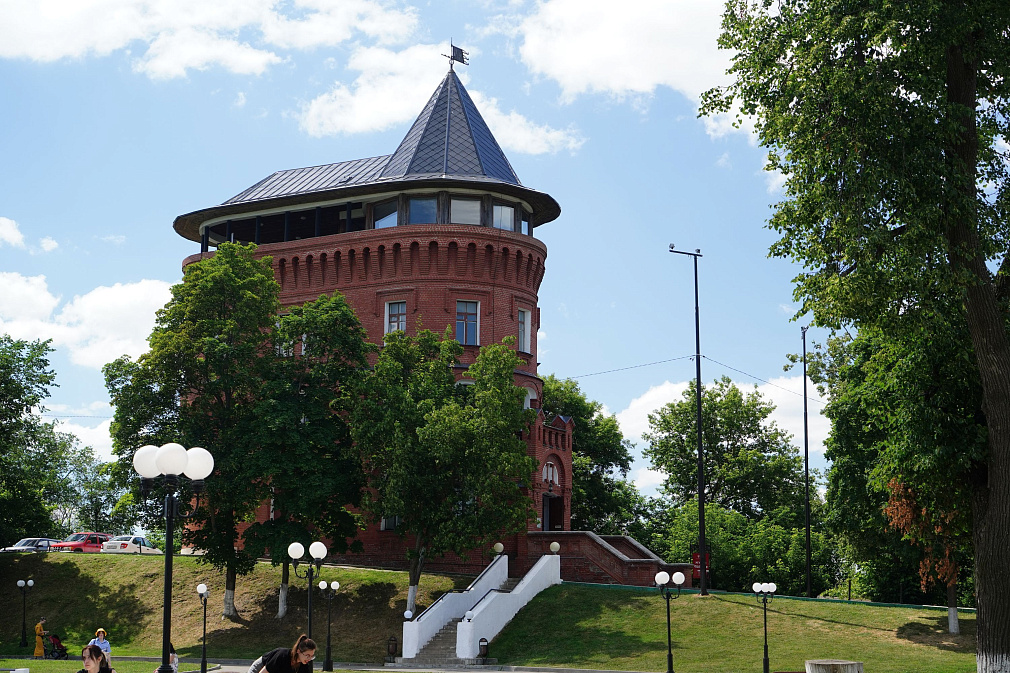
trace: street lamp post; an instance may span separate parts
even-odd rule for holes
[[[671,622],[670,601],[679,597],[682,586],[686,579],[683,573],[679,572],[675,572],[672,577],[666,571],[661,571],[654,576],[656,584],[666,601],[667,615],[668,646],[667,673],[674,673],[673,668],[672,643]],[[673,593],[673,589],[670,585],[671,579],[676,588],[676,594]]]
[[[773,598],[777,588],[776,583],[759,583],[755,582],[751,587],[758,601],[763,604],[764,622],[764,646],[763,673],[769,673],[770,669],[768,651],[767,617],[767,605]]]
[[[322,542],[317,541],[310,544],[309,548],[310,558],[305,574],[299,574],[298,567],[305,552],[304,546],[298,542],[292,542],[288,547],[288,552],[296,577],[308,580],[308,611],[307,636],[312,639],[312,590],[314,579],[321,570],[322,561],[327,554],[327,548]]]
[[[705,516],[705,491],[704,458],[702,436],[702,389],[701,366],[700,337],[700,319],[698,277],[698,258],[702,256],[699,248],[692,252],[675,250],[675,246],[672,242],[668,247],[671,253],[687,255],[693,258],[695,311],[696,351],[695,357],[696,367],[696,417],[698,492],[699,526],[699,595],[708,596],[708,572],[706,560]]]
[[[808,327],[801,327],[802,343],[803,377],[803,407],[804,429],[804,464],[805,486],[805,536],[806,548],[805,567],[806,593],[808,598],[812,598],[811,575],[811,544],[809,474],[809,448],[807,382],[807,366],[806,335]]]
[[[332,600],[340,586],[339,582],[334,581],[327,585],[326,581],[320,581],[318,585],[327,601],[327,632],[326,651],[323,671],[333,671],[333,662],[331,654],[331,616]]]
[[[209,589],[206,584],[200,583],[197,587],[197,591],[203,605],[203,631],[202,646],[201,673],[207,673],[206,638],[206,627],[207,605],[209,594]]]
[[[28,580],[17,580],[17,586],[22,594],[23,602],[23,609],[22,626],[21,639],[19,647],[28,647],[26,624],[26,594],[34,585],[34,580],[30,579]]]
[[[192,481],[192,489],[199,499],[204,487],[204,480],[214,469],[214,458],[205,448],[195,447],[188,450],[176,443],[168,443],[158,447],[149,444],[136,450],[133,460],[134,468],[141,477],[141,497],[145,500],[156,478],[161,477],[166,487],[163,514],[166,520],[164,579],[162,662],[156,673],[173,673],[170,662],[171,648],[171,617],[174,526],[176,518],[184,519],[192,517],[196,513],[196,508],[184,515],[179,510],[179,500],[176,493],[179,483],[179,476],[185,474]]]

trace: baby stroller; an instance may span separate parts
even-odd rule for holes
[[[54,634],[50,634],[43,642],[46,659],[63,660],[68,659],[68,653],[67,649],[62,643],[59,637]]]

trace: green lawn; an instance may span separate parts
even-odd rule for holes
[[[960,614],[962,636],[946,635],[947,611],[873,606],[829,601],[802,601],[778,597],[768,606],[769,656],[772,671],[803,671],[805,660],[834,658],[863,661],[866,673],[958,673],[975,671],[975,615]],[[492,644],[490,654],[503,664],[646,671],[666,671],[666,606],[658,591],[568,584],[551,588],[539,595]],[[678,673],[761,673],[763,652],[762,609],[753,596],[717,594],[704,598],[689,592],[671,603],[673,630],[674,668]]]
[[[116,656],[158,656],[161,642],[162,559],[158,557],[54,554],[0,557],[0,587],[5,587],[9,608],[0,612],[0,656],[30,654],[18,646],[21,624],[20,596],[13,585],[20,578],[34,578],[37,584],[28,597],[29,630],[41,614],[48,616],[48,628],[61,636],[72,655],[72,662],[30,662],[31,673],[72,673],[79,669],[79,651],[100,625],[108,630],[118,673],[152,673],[155,663],[117,661]],[[805,601],[777,597],[769,606],[768,618],[771,671],[802,671],[805,659],[836,658],[864,661],[866,673],[965,673],[975,670],[975,616],[967,612],[961,615],[962,636],[946,635],[946,611],[853,604],[836,601]],[[566,584],[543,591],[491,644],[490,655],[506,665],[570,667],[642,671],[666,671],[666,617],[664,601],[655,589]],[[293,580],[288,617],[275,619],[280,569],[260,563],[251,575],[239,578],[236,593],[239,620],[223,620],[220,615],[224,581],[221,574],[191,558],[175,557],[172,640],[181,656],[199,659],[202,610],[194,588],[202,581],[212,588],[208,614],[208,659],[252,659],[273,647],[288,646],[306,626],[305,580]],[[672,603],[674,667],[678,673],[760,673],[762,664],[762,612],[752,595],[714,594],[706,599],[687,592]],[[380,663],[390,635],[400,638],[407,587],[407,573],[327,566],[322,577],[342,583],[333,605],[334,661]],[[418,602],[425,607],[445,591],[466,587],[471,578],[424,575]],[[314,616],[315,637],[325,643],[326,604],[316,596]],[[5,661],[0,668],[24,666],[24,662]]]

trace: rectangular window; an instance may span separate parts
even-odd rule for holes
[[[478,326],[479,302],[473,301],[456,301],[456,340],[463,345],[478,345]]]
[[[437,200],[433,197],[427,197],[423,198],[413,198],[409,199],[409,213],[408,224],[432,224],[437,223]]]
[[[525,211],[521,211],[521,215],[520,232],[523,233],[523,232],[531,236],[533,235],[533,231],[530,225],[530,214]]]
[[[382,517],[380,521],[380,531],[394,531],[402,522],[402,518],[399,516],[391,516],[387,517]]]
[[[495,204],[493,207],[493,223],[495,228],[512,231],[514,230],[514,208],[511,206]]]
[[[390,333],[396,331],[406,331],[406,317],[407,313],[405,300],[395,302],[386,302],[386,326],[385,333]]]
[[[456,224],[481,225],[480,209],[481,204],[479,200],[471,199],[461,199],[453,198],[450,202],[450,222]]]
[[[373,205],[373,220],[375,229],[393,227],[397,225],[397,200],[393,199]]]
[[[519,352],[529,353],[531,348],[530,335],[530,311],[522,309],[518,310],[518,335],[517,348]]]

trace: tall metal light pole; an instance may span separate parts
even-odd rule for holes
[[[28,647],[26,624],[26,594],[34,585],[34,580],[30,579],[28,580],[17,580],[17,586],[22,594],[23,602],[22,632],[19,647]]]
[[[340,586],[339,582],[333,581],[328,586],[326,581],[320,581],[318,585],[327,601],[327,634],[325,660],[322,671],[333,672],[333,661],[331,651],[331,628],[332,606],[332,600]]]
[[[763,604],[764,622],[764,646],[763,673],[770,673],[769,657],[768,652],[767,619],[767,605],[774,597],[777,587],[775,583],[753,583],[752,588],[758,601]]]
[[[805,487],[805,525],[806,547],[806,593],[808,598],[812,598],[811,577],[811,544],[809,474],[808,412],[807,387],[807,373],[806,334],[808,327],[801,327],[803,366],[803,408],[804,430],[804,465]]]
[[[209,587],[202,583],[197,585],[197,591],[203,605],[203,627],[202,650],[201,666],[200,673],[207,673],[206,637],[206,626],[207,602],[209,595]]]
[[[682,585],[686,579],[682,572],[675,572],[672,577],[665,571],[660,571],[655,576],[655,582],[666,602],[667,613],[668,647],[668,664],[667,673],[674,673],[673,668],[672,642],[670,600],[679,598]],[[671,579],[677,590],[675,596],[670,585]]]
[[[672,242],[668,247],[671,253],[687,255],[693,258],[694,281],[696,348],[695,360],[696,364],[696,389],[697,411],[696,424],[697,446],[698,476],[699,539],[699,595],[708,596],[708,572],[706,560],[705,515],[705,488],[704,459],[702,435],[702,390],[700,340],[700,318],[698,280],[698,258],[702,256],[699,248],[692,252],[676,250]]]
[[[288,554],[291,559],[294,572],[296,577],[308,580],[308,609],[307,636],[312,639],[312,591],[315,578],[321,570],[322,561],[328,553],[326,546],[320,540],[309,545],[310,560],[305,574],[299,574],[298,567],[305,552],[303,544],[296,542],[291,543],[288,547]]]
[[[141,487],[142,499],[146,498],[155,478],[162,477],[166,488],[163,514],[166,520],[165,548],[162,662],[156,673],[174,673],[170,662],[171,650],[171,624],[173,539],[175,518],[191,518],[196,510],[184,515],[179,512],[179,500],[176,494],[180,475],[184,474],[192,480],[192,491],[198,495],[203,492],[204,480],[213,471],[214,459],[205,448],[195,447],[188,450],[176,443],[169,443],[159,447],[148,445],[136,450],[133,460],[134,468],[142,478]]]

